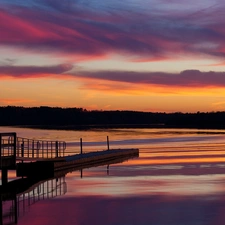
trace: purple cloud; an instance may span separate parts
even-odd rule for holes
[[[198,70],[186,70],[179,73],[150,72],[144,72],[122,71],[74,71],[73,65],[69,64],[63,64],[48,66],[19,66],[4,64],[6,65],[0,65],[0,76],[9,76],[17,78],[32,77],[40,77],[54,75],[62,75],[72,78],[85,78],[90,80],[97,79],[95,80],[112,81],[130,83],[136,84],[157,85],[166,86],[189,87],[225,87],[225,72],[202,72]]]
[[[169,86],[192,87],[205,87],[210,86],[225,87],[225,72],[201,72],[197,70],[187,70],[179,73],[178,74],[174,73],[152,72],[140,72],[118,71],[107,71],[85,72],[79,72],[74,74],[73,76],[78,77],[94,79],[111,81],[124,82],[136,84],[141,84],[158,85]]]
[[[19,78],[20,77],[27,77],[40,76],[52,74],[56,75],[58,74],[62,74],[69,71],[73,68],[73,66],[69,64],[59,64],[61,65],[47,66],[20,66],[4,65],[0,65],[0,77],[3,76],[10,76]]]

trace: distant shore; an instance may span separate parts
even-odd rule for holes
[[[78,108],[70,108],[48,107],[47,106],[26,108],[24,107],[6,106],[8,107],[0,107],[0,126],[13,126],[30,128],[47,129],[70,130],[106,129],[119,128],[182,128],[205,129],[225,129],[225,112],[208,112],[186,113],[177,112],[173,113],[156,112],[124,111],[114,110],[116,111],[87,111],[86,109]]]
[[[59,125],[61,126],[57,125],[10,125],[10,127],[24,128],[33,129],[60,130],[83,130],[102,129],[106,129],[104,130],[111,129],[158,129],[200,129],[205,130],[209,129],[216,130],[225,130],[225,127],[215,127],[217,126],[209,127],[205,127],[185,126],[187,127],[179,126],[174,126],[158,125],[138,124],[116,124],[118,125],[110,124],[104,124],[96,125],[98,124],[94,125]]]

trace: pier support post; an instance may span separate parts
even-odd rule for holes
[[[1,176],[2,180],[2,185],[6,184],[8,181],[8,173],[7,169],[3,168],[2,167],[1,174],[2,172]]]
[[[3,208],[2,204],[3,204],[2,200],[2,196],[0,196],[0,225],[3,225]]]

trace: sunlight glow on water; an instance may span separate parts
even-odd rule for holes
[[[132,176],[124,177],[101,177],[101,181],[99,177],[89,177],[88,180],[82,179],[77,179],[75,185],[70,184],[71,180],[67,180],[69,187],[67,197],[75,195],[102,196],[130,196],[163,195],[170,195],[168,196],[177,195],[189,196],[196,195],[210,195],[219,194],[225,190],[224,186],[225,182],[225,175],[207,175],[195,176],[173,175],[167,176],[138,176],[130,177]]]

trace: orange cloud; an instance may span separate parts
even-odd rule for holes
[[[25,105],[29,104],[33,105],[31,104],[35,101],[27,99],[15,98],[0,98],[0,104],[3,105]]]

